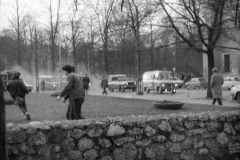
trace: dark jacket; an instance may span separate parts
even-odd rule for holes
[[[23,79],[12,79],[14,80],[10,80],[7,85],[7,90],[8,90],[10,94],[13,99],[16,99],[16,97],[20,97],[25,98],[25,95],[28,94],[28,91],[26,86],[22,80]]]
[[[85,77],[87,76],[83,77],[83,82],[87,84],[91,83],[90,82],[90,81],[89,77]]]
[[[67,78],[66,83],[66,85],[60,94],[60,97],[63,97],[67,95],[68,93],[69,95],[69,99],[72,100],[80,98],[84,98],[85,95],[84,94],[83,86],[82,82],[78,76],[74,73],[70,73]]]
[[[108,87],[108,82],[107,78],[103,78],[101,81],[101,87],[104,88]]]

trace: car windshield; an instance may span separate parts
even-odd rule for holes
[[[205,82],[205,79],[201,78],[199,78],[200,83],[201,82]]]
[[[170,80],[181,80],[177,77],[171,77]]]
[[[119,76],[118,79],[120,81],[127,81],[129,79],[125,76]]]
[[[171,77],[171,73],[160,73],[159,76],[160,80],[170,80],[172,76]]]

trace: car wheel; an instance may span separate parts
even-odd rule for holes
[[[237,93],[236,98],[237,102],[240,103],[240,93]]]
[[[114,90],[114,89],[110,87],[107,89],[111,92],[115,91]]]

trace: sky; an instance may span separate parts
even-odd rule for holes
[[[46,23],[47,23],[48,19],[48,15],[47,14],[49,13],[47,8],[50,0],[17,0],[19,3],[19,13],[20,11],[23,15],[28,12],[29,13],[35,17],[37,22]],[[13,19],[15,17],[16,13],[16,0],[0,0],[0,31],[4,28],[8,27],[10,25],[9,20]],[[57,6],[58,0],[52,0],[53,4],[53,8]],[[63,12],[66,11],[66,10],[68,6],[67,5],[63,5],[66,7],[62,9]],[[69,3],[73,1],[66,0],[68,1],[62,1],[65,3]]]
[[[16,4],[15,0],[0,0],[0,30],[1,30],[6,27],[9,26],[9,20],[7,19],[11,19],[13,18],[13,14],[16,14],[15,7],[16,9]],[[40,11],[37,13],[42,13],[40,12],[43,5],[40,0],[18,0],[20,8],[20,12],[27,12]]]

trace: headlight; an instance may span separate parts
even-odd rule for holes
[[[165,85],[166,84],[162,84],[163,88]]]
[[[128,85],[128,83],[125,83],[125,85]]]
[[[136,82],[133,83],[136,85]]]
[[[90,82],[89,84],[89,88],[91,86]]]
[[[53,86],[56,87],[55,83]]]
[[[175,84],[175,87],[177,87],[177,84]]]

